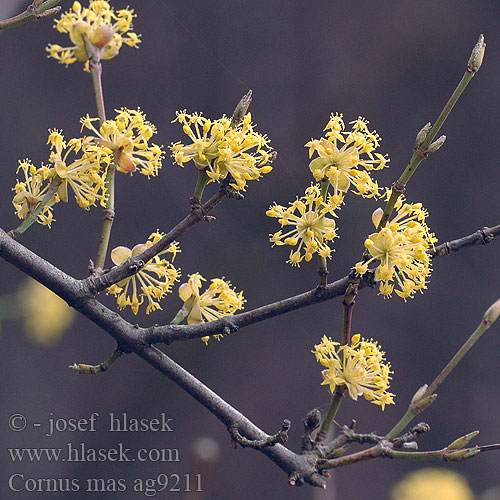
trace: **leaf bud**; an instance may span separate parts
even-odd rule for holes
[[[102,48],[109,44],[113,39],[114,34],[114,30],[112,25],[107,24],[99,26],[91,35],[90,38],[91,43],[98,48]]]
[[[428,387],[428,384],[425,384],[419,388],[413,396],[411,400],[411,404],[414,404],[418,402],[422,397],[425,393]]]
[[[445,454],[445,461],[451,462],[455,462],[464,460],[472,457],[477,454],[481,451],[478,446],[474,446],[476,447],[462,449]]]
[[[467,70],[473,74],[474,74],[480,69],[483,59],[486,45],[484,41],[484,36],[482,33],[479,37],[478,41],[473,49],[467,65]]]
[[[416,148],[418,148],[422,145],[426,138],[431,128],[431,124],[429,121],[418,133],[416,137],[415,144]]]
[[[446,135],[442,135],[436,140],[427,148],[426,153],[429,154],[436,152],[444,143],[446,139]]]
[[[451,444],[447,446],[447,450],[455,450],[463,448],[465,446],[480,433],[476,430],[461,437],[452,442]]]
[[[248,93],[243,96],[236,107],[233,113],[231,121],[232,126],[236,126],[242,122],[244,117],[247,113],[250,105],[252,101],[252,90],[249,90]]]
[[[485,313],[482,320],[482,323],[488,326],[492,324],[496,321],[500,314],[500,299],[499,299],[489,307]]]
[[[376,229],[378,227],[382,218],[384,211],[383,209],[379,207],[372,213],[372,221]]]

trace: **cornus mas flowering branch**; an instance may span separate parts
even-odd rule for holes
[[[410,203],[401,197],[403,188],[422,159],[438,149],[445,139],[433,140],[465,86],[479,68],[485,43],[481,36],[468,63],[465,85],[462,81],[433,127],[425,126],[417,136],[414,159],[386,196],[386,208],[373,213],[375,232],[365,238],[365,253],[346,276],[328,284],[328,265],[342,207],[352,194],[367,198],[382,198],[374,173],[388,166],[388,156],[377,152],[381,138],[361,116],[346,126],[341,114],[331,114],[323,137],[307,142],[313,181],[296,200],[284,205],[273,202],[266,215],[276,219],[280,229],[269,237],[272,246],[291,246],[287,262],[294,266],[308,265],[316,254],[320,279],[318,288],[239,314],[245,304],[244,294],[223,278],[205,279],[200,272],[192,272],[178,290],[182,305],[170,324],[145,328],[130,323],[98,301],[96,295],[105,290],[116,297],[118,309],[129,307],[136,314],[142,307],[149,313],[161,308],[160,301],[172,292],[181,274],[174,259],[181,252],[180,237],[199,222],[213,220],[210,211],[227,198],[240,198],[252,182],[270,174],[275,156],[268,137],[257,130],[248,111],[252,92],[243,97],[231,117],[208,118],[199,113],[177,112],[176,118],[188,140],[171,143],[170,151],[177,166],[190,166],[199,172],[188,215],[167,233],[152,232],[148,239],[130,246],[120,245],[109,252],[108,244],[115,212],[114,195],[114,175],[140,173],[154,180],[159,174],[165,156],[163,147],[150,142],[157,129],[140,109],[118,108],[114,119],[106,119],[103,89],[101,83],[102,61],[118,56],[123,45],[137,48],[141,38],[132,31],[133,9],[114,10],[108,1],[91,1],[86,8],[78,1],[55,22],[58,32],[69,35],[70,46],[48,45],[49,56],[67,66],[80,62],[91,73],[99,117],[88,115],[80,119],[85,136],[66,140],[60,130],[50,129],[48,163],[38,167],[30,160],[20,161],[13,204],[22,224],[8,233],[0,229],[0,256],[50,289],[114,338],[118,346],[106,361],[96,366],[76,363],[70,367],[84,374],[104,373],[125,353],[134,353],[179,385],[227,426],[233,443],[260,450],[287,473],[289,484],[326,487],[327,470],[373,458],[462,460],[498,446],[467,447],[477,433],[466,434],[441,450],[415,453],[417,437],[430,429],[423,423],[401,434],[413,417],[435,401],[434,391],[483,332],[498,318],[498,303],[488,310],[479,328],[430,386],[416,393],[407,413],[386,436],[356,433],[354,425],[342,427],[337,437],[328,442],[326,436],[345,396],[357,401],[362,397],[382,408],[395,402],[389,387],[393,372],[378,341],[351,332],[355,300],[361,289],[378,285],[380,293],[389,298],[393,292],[406,300],[427,287],[431,259],[473,245],[489,243],[500,231],[499,225],[438,246],[426,220],[429,215],[420,203]],[[276,433],[268,435],[152,344],[200,338],[207,342],[249,325],[336,297],[343,297],[342,338],[337,340],[325,334],[313,351],[323,370],[323,383],[330,391],[333,399],[324,418],[315,409],[306,416],[300,452],[295,453],[284,446],[290,422],[285,419]],[[61,201],[69,203],[72,193],[79,207],[87,211],[98,203],[106,209],[96,262],[88,279],[73,279],[16,241],[36,222],[49,227],[54,221],[52,214]],[[220,183],[219,191],[203,204],[204,187],[212,182]],[[350,443],[371,444],[368,449],[348,454]],[[33,2],[34,9],[56,4],[48,2]],[[109,253],[114,266],[107,269],[104,264]],[[0,26],[13,26],[9,19]]]

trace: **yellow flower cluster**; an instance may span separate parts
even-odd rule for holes
[[[114,161],[119,171],[126,173],[132,173],[138,169],[140,173],[149,177],[156,176],[162,165],[164,154],[162,147],[155,144],[149,144],[149,140],[156,132],[156,127],[147,120],[145,115],[140,109],[132,110],[125,108],[116,110],[116,118],[112,120],[107,120],[100,126],[99,130],[93,125],[92,121],[98,121],[98,118],[92,118],[88,115],[81,119],[82,127],[88,129],[96,135],[94,139],[97,147],[94,152],[100,153],[102,150],[108,154],[107,163]]]
[[[390,364],[385,361],[385,352],[380,349],[378,343],[372,340],[366,340],[357,334],[352,337],[351,345],[341,345],[324,335],[321,343],[315,346],[314,353],[318,362],[326,368],[322,372],[323,380],[322,385],[328,385],[332,395],[337,387],[344,387],[348,392],[350,397],[356,401],[360,395],[372,403],[381,406],[383,411],[386,404],[393,404],[394,394],[388,392],[391,376]]]
[[[332,114],[328,123],[325,128],[327,132],[325,136],[318,140],[312,139],[304,146],[309,148],[309,158],[316,152],[319,156],[310,162],[309,167],[316,181],[327,180],[333,186],[335,195],[348,191],[351,185],[356,189],[355,193],[364,197],[372,197],[378,194],[378,185],[371,177],[368,171],[383,169],[389,161],[387,157],[374,151],[379,145],[380,138],[376,132],[370,132],[367,126],[368,122],[361,117],[351,123],[353,129],[349,132],[344,132],[345,126],[341,115]]]
[[[180,270],[175,268],[171,262],[161,256],[170,253],[172,262],[180,251],[178,243],[174,242],[166,249],[160,252],[150,260],[134,275],[130,276],[108,288],[108,292],[116,296],[117,304],[120,309],[130,306],[134,314],[138,313],[139,308],[146,298],[148,302],[146,313],[160,309],[159,300],[172,290],[173,283],[180,278]],[[111,253],[111,258],[114,264],[118,266],[128,259],[141,253],[161,239],[163,234],[154,231],[145,243],[136,245],[132,250],[123,246],[115,247]]]
[[[77,61],[86,63],[84,68],[88,71],[88,56],[85,44],[84,35],[92,45],[101,50],[101,59],[111,59],[118,55],[119,51],[123,44],[136,48],[140,42],[139,36],[132,31],[132,21],[135,16],[133,9],[128,8],[115,11],[106,0],[90,1],[88,8],[82,8],[81,3],[75,0],[71,10],[63,14],[60,19],[56,21],[55,28],[61,33],[68,33],[73,46],[65,47],[55,44],[49,44],[46,49],[50,57],[67,66]]]
[[[232,315],[238,310],[242,309],[245,302],[242,291],[238,293],[231,287],[231,283],[219,278],[212,279],[208,288],[200,295],[200,290],[202,285],[202,281],[207,281],[198,272],[190,275],[187,283],[182,284],[179,288],[179,295],[184,304],[184,308],[188,324],[196,324],[208,321],[214,321],[225,316]],[[207,344],[210,337],[206,336],[201,339]],[[214,335],[218,340],[223,335]]]
[[[51,197],[44,202],[44,206],[38,217],[38,222],[49,227],[53,219],[52,206],[60,201],[68,202],[68,186],[73,191],[76,201],[80,207],[87,210],[98,201],[102,202],[104,198],[104,182],[100,169],[100,159],[99,154],[94,152],[90,153],[85,148],[90,145],[88,138],[78,139],[71,139],[67,143],[59,130],[49,130],[48,142],[51,151],[49,159],[51,165],[37,168],[27,159],[19,162],[18,172],[22,169],[24,176],[24,181],[17,180],[16,185],[13,189],[15,193],[13,203],[18,217],[23,220],[30,215],[50,193],[53,186]],[[70,161],[69,155],[81,153],[81,157]]]
[[[52,165],[37,168],[27,159],[20,162],[18,169],[23,171],[24,180],[18,180],[14,189],[16,193],[13,200],[18,218],[25,219],[38,207],[53,185],[57,185],[57,189],[48,200],[44,200],[44,207],[38,215],[38,222],[49,226],[53,220],[52,206],[59,201],[68,201],[68,186],[74,192],[75,198],[80,207],[87,209],[98,201],[104,204],[106,195],[104,178],[107,167],[114,162],[118,170],[125,173],[132,173],[136,170],[149,177],[157,175],[162,163],[164,152],[162,147],[148,142],[156,131],[155,126],[148,121],[142,111],[123,108],[117,111],[116,119],[105,121],[99,129],[95,128],[92,122],[98,120],[87,116],[81,119],[82,129],[86,128],[95,134],[95,137],[74,138],[66,142],[61,132],[55,129],[49,131],[48,143],[51,150],[49,159]],[[71,154],[80,156],[76,159],[70,160]]]
[[[104,193],[104,181],[100,171],[100,158],[96,159],[96,155],[86,150],[85,145],[89,145],[89,138],[77,139],[72,139],[66,143],[62,134],[57,129],[49,130],[50,134],[48,139],[51,149],[50,161],[54,166],[53,171],[50,173],[61,180],[57,193],[60,200],[66,202],[68,201],[68,185],[74,193],[76,201],[81,208],[88,209],[98,201],[103,201]],[[78,153],[82,150],[82,156],[70,163],[67,157],[72,153]]]
[[[421,203],[409,204],[400,196],[395,206],[397,214],[388,224],[377,233],[371,234],[364,242],[369,254],[369,258],[356,264],[355,269],[359,276],[366,273],[370,264],[375,261],[380,261],[375,271],[375,280],[380,282],[379,288],[382,295],[389,298],[394,290],[397,295],[405,299],[413,297],[417,290],[425,290],[427,280],[431,272],[431,262],[427,251],[437,240],[424,221],[428,216],[427,210],[423,208]],[[393,290],[396,284],[400,289]],[[376,218],[373,224],[378,225]]]
[[[220,181],[230,176],[230,185],[237,190],[245,190],[247,181],[259,179],[262,175],[270,172],[272,168],[269,163],[270,157],[269,139],[265,136],[254,131],[254,125],[251,121],[251,114],[247,113],[241,123],[232,126],[231,120],[225,116],[216,120],[211,120],[197,113],[189,114],[184,111],[178,111],[176,120],[183,125],[183,132],[191,139],[192,143],[187,145],[180,142],[172,144],[170,148],[175,162],[181,166],[192,160],[198,169],[204,170],[211,181]]]
[[[332,250],[327,243],[337,237],[334,220],[326,215],[336,216],[334,211],[339,209],[350,186],[355,187],[353,193],[367,198],[377,196],[379,191],[378,183],[372,179],[368,171],[383,169],[390,160],[383,155],[373,151],[379,146],[380,137],[374,132],[370,132],[366,120],[361,118],[349,123],[353,126],[351,132],[344,132],[345,126],[341,115],[332,114],[325,128],[326,136],[318,140],[313,139],[304,145],[309,148],[309,158],[316,152],[319,156],[310,162],[309,167],[316,181],[322,184],[308,188],[304,197],[299,198],[287,209],[275,203],[266,213],[269,217],[278,218],[281,226],[292,225],[297,227],[284,235],[281,230],[269,236],[273,245],[299,245],[298,249],[291,251],[288,263],[298,267],[302,260],[310,261],[316,251],[320,257],[330,257]],[[328,193],[331,185],[334,194]],[[296,216],[294,210],[299,212]]]
[[[310,261],[313,254],[317,252],[321,257],[330,258],[332,250],[327,243],[337,237],[335,221],[332,217],[337,217],[335,212],[339,207],[343,199],[341,195],[328,196],[327,201],[324,200],[318,185],[312,185],[305,190],[305,195],[290,203],[288,208],[276,204],[272,205],[266,213],[267,216],[277,218],[282,228],[287,225],[292,226],[291,230],[285,233],[281,230],[271,235],[270,240],[274,246],[289,245],[293,247],[298,246],[296,250],[291,250],[288,262],[295,266],[299,266],[302,260]]]
[[[16,184],[13,190],[15,194],[12,202],[16,210],[16,214],[19,219],[26,219],[40,204],[46,195],[49,187],[49,183],[45,182],[49,175],[49,170],[45,165],[37,169],[29,159],[19,161],[18,174],[21,169],[25,177],[23,181],[17,180]],[[52,205],[59,201],[57,196],[52,196],[41,211],[37,217],[39,223],[50,227],[53,220]]]

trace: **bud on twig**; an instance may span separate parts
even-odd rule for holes
[[[461,461],[470,458],[482,451],[477,447],[471,448],[458,450],[450,453],[446,453],[445,458],[446,456],[446,461],[451,462]]]
[[[422,145],[426,138],[431,128],[431,124],[429,121],[419,132],[416,137],[415,146],[417,148],[418,148]]]
[[[496,321],[500,314],[500,299],[497,300],[497,301],[488,308],[483,317],[482,323],[488,326],[492,324]]]
[[[372,213],[372,221],[375,227],[377,228],[379,225],[383,215],[384,211],[383,209],[379,207]]]
[[[434,393],[422,399],[417,400],[416,402],[412,403],[413,409],[416,410],[416,414],[420,413],[433,404],[437,398],[437,394],[435,393]]]
[[[447,446],[447,450],[454,450],[463,448],[465,446],[473,439],[479,434],[479,431],[474,431],[472,432],[467,434],[457,439]]]
[[[419,388],[413,396],[411,400],[411,404],[414,404],[418,402],[422,397],[425,393],[428,387],[428,384],[425,384]]]
[[[233,113],[231,122],[232,126],[236,126],[243,121],[244,116],[247,114],[250,105],[252,101],[252,90],[249,90],[248,93],[243,96],[236,107]]]
[[[53,16],[60,12],[61,8],[61,6],[59,6],[52,8],[48,9],[44,12],[39,15],[39,18],[48,18]]]
[[[430,145],[425,152],[425,153],[430,154],[436,152],[444,143],[446,139],[446,135],[441,135],[437,140],[430,144]]]
[[[484,41],[484,36],[482,33],[479,37],[478,41],[473,49],[467,65],[467,70],[473,74],[474,74],[480,69],[483,59],[486,45]]]
[[[92,34],[91,39],[92,44],[99,48],[103,48],[107,45],[113,40],[114,32],[113,25],[107,24],[98,27]]]

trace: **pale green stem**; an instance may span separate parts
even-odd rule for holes
[[[69,366],[70,369],[76,371],[80,374],[87,375],[93,375],[101,373],[107,371],[122,354],[122,351],[116,348],[112,355],[104,362],[97,365],[79,364],[75,363],[75,364]]]
[[[188,315],[190,311],[186,311],[185,308],[181,308],[177,313],[173,320],[169,323],[172,324],[181,324]]]
[[[102,269],[104,268],[114,217],[115,197],[115,178],[117,158],[115,154],[113,163],[108,166],[105,179],[106,203],[106,207],[103,212],[104,212],[101,235],[95,266]]]
[[[57,176],[54,178],[49,186],[47,191],[43,198],[36,208],[31,212],[30,212],[26,218],[16,229],[9,231],[9,235],[15,239],[20,235],[24,233],[27,229],[37,221],[38,216],[53,197],[57,191],[62,182],[61,178]]]
[[[328,273],[327,264],[327,259],[324,257],[318,254],[318,273],[320,277],[320,287],[326,287],[327,283],[327,277]],[[321,182],[321,194],[322,198],[326,203],[328,193],[328,189],[330,184],[328,180]],[[320,211],[323,207],[319,207]]]
[[[419,399],[421,401],[428,397],[432,396],[441,384],[484,333],[492,324],[483,320],[472,334],[438,375],[422,395]],[[421,410],[418,407],[418,401],[414,404],[411,404],[405,414],[389,433],[386,435],[386,439],[391,440],[398,436]]]
[[[479,447],[474,447],[472,448],[465,448],[460,450],[452,451],[446,450],[448,449],[419,452],[410,452],[406,451],[392,450],[390,454],[390,459],[407,460],[431,460],[454,461],[460,461],[472,457],[481,451]]]
[[[328,433],[340,406],[344,393],[347,388],[346,386],[337,386],[334,393],[329,407],[327,413],[324,418],[319,431],[316,437],[316,443],[322,443]]]
[[[101,62],[90,62],[90,68],[93,84],[96,101],[97,110],[101,126],[106,120],[106,116],[102,86],[102,66]]]
[[[387,440],[391,440],[400,435],[401,433],[409,424],[417,414],[418,410],[411,406],[410,406],[402,417],[389,433],[385,436]]]
[[[179,310],[174,318],[171,322],[170,324],[181,324],[184,320],[190,313],[197,299],[194,295],[190,295],[192,296],[184,303],[183,307]]]
[[[385,208],[384,213],[377,229],[378,231],[386,225],[391,215],[397,200],[420,164],[426,156],[426,150],[434,139],[452,110],[461,95],[472,78],[474,73],[466,71],[460,82],[441,112],[428,134],[426,138],[416,151],[415,149],[408,165],[392,189],[390,198]]]
[[[484,322],[481,322],[477,328],[444,368],[438,375],[430,385],[422,396],[422,399],[434,393],[442,383],[468,352],[490,326],[491,325]]]
[[[0,30],[3,30],[15,27],[31,21],[35,21],[41,18],[51,17],[60,11],[61,7],[54,7],[63,0],[46,0],[45,2],[35,1],[22,13],[7,19],[0,21]]]
[[[103,269],[105,265],[111,232],[115,214],[115,179],[116,169],[119,152],[114,154],[114,163],[108,166],[105,180],[106,204],[104,212],[100,241],[95,264],[96,268]],[[98,56],[95,49],[86,40],[86,44],[89,54],[90,66],[97,109],[101,125],[106,121],[106,117],[102,84],[102,66],[100,60],[95,60]]]
[[[206,169],[204,168],[202,169],[198,169],[198,177],[193,196],[199,201],[201,201],[204,189],[210,179],[206,173]]]

